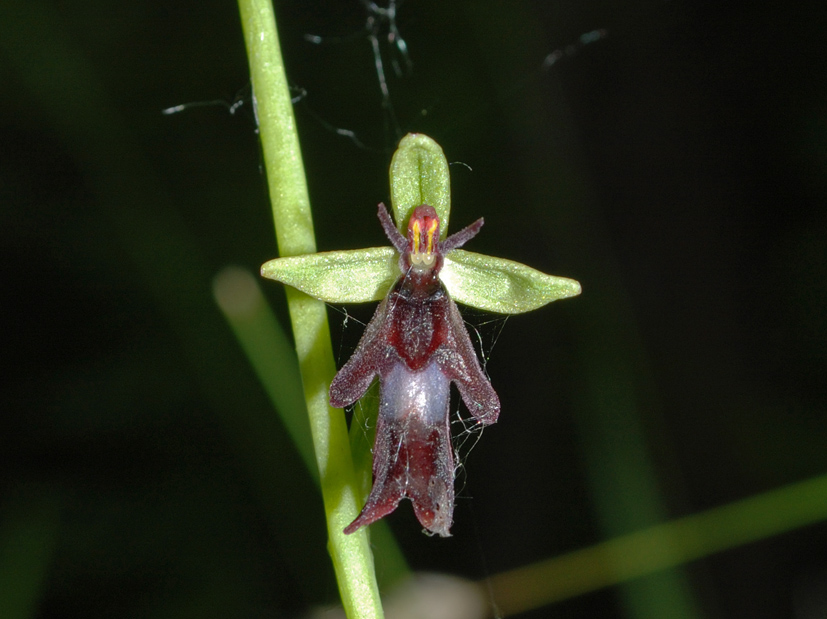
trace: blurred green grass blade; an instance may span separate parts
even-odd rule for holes
[[[798,528],[827,520],[827,474],[632,533],[586,548],[494,576],[489,581],[496,603],[506,616],[523,612],[605,587],[619,584],[716,553]]]
[[[294,348],[266,301],[256,280],[250,272],[237,267],[227,267],[218,274],[213,283],[214,297],[289,434],[302,459],[315,482],[319,482],[306,406],[301,386],[301,378]]]
[[[36,616],[38,604],[53,557],[59,530],[59,503],[53,496],[32,496],[8,502],[2,513],[0,524],[0,615],[5,619],[28,619]]]
[[[504,124],[522,147],[513,151],[520,195],[543,232],[544,240],[562,263],[577,264],[575,272],[586,291],[582,298],[557,310],[567,312],[573,338],[573,368],[570,401],[583,449],[583,460],[594,504],[596,520],[606,540],[664,522],[669,512],[660,487],[670,471],[659,468],[652,454],[653,447],[666,454],[669,440],[661,429],[663,410],[657,407],[658,395],[645,345],[639,333],[634,312],[612,249],[615,245],[604,223],[593,181],[581,156],[584,147],[574,129],[577,124],[560,90],[542,88],[502,106]],[[543,45],[549,34],[531,11],[522,5],[487,2],[484,10],[475,11],[469,22],[478,39],[489,42],[481,51],[499,85],[509,83],[512,68],[533,63],[532,48]],[[693,619],[701,616],[701,606],[686,574],[680,568],[630,582],[618,592],[627,616],[634,619],[673,619]],[[514,46],[498,35],[505,29],[521,33],[526,45]],[[556,137],[538,148],[538,135]],[[521,207],[517,204],[509,217],[519,217]]]
[[[386,520],[371,524],[369,532],[369,538],[373,550],[376,567],[376,572],[378,583],[383,594],[412,574],[406,559],[399,546]]]

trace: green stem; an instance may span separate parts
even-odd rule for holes
[[[383,616],[367,534],[364,529],[346,537],[342,531],[359,513],[359,498],[344,413],[328,405],[328,386],[335,372],[325,304],[289,287],[287,297],[311,428],[328,527],[329,547],[344,607],[348,618],[379,618]],[[275,17],[270,0],[238,0],[247,50],[280,256],[288,256],[312,253],[316,250],[308,195],[290,95],[277,37]]]

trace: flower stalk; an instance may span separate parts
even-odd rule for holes
[[[344,413],[329,406],[327,390],[335,370],[324,303],[292,288],[287,289],[287,298],[310,422],[328,527],[328,547],[333,563],[345,612],[349,618],[382,618],[383,614],[375,575],[372,555],[365,531],[347,537],[342,531],[358,514],[361,500],[354,471]],[[274,12],[270,0],[238,0],[249,61],[254,99],[280,256],[307,255],[316,251],[310,205],[290,95],[279,46]]]

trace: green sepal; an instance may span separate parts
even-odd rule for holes
[[[579,295],[581,291],[580,283],[572,279],[548,275],[520,263],[504,259],[458,249],[446,254],[440,277],[452,298],[459,303],[487,311],[505,314],[516,314],[530,311],[556,300]]]
[[[431,205],[436,211],[440,221],[440,238],[444,239],[447,234],[450,211],[450,176],[448,163],[441,148],[434,140],[423,134],[408,134],[401,141],[393,156],[390,167],[390,188],[394,219],[402,234],[407,236],[407,223],[413,209],[423,204]]]
[[[364,249],[326,252],[274,259],[267,262],[261,267],[261,275],[291,286],[315,298],[330,303],[359,303],[382,300],[400,274],[398,267],[398,253],[391,247],[377,247]]]

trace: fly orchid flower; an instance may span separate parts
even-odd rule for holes
[[[289,285],[328,303],[350,303],[382,300],[355,351],[330,384],[330,405],[342,409],[360,400],[378,375],[381,388],[373,456],[373,487],[359,516],[344,531],[350,534],[392,512],[403,498],[411,499],[417,518],[429,533],[450,536],[454,504],[454,462],[450,431],[450,385],[453,381],[471,414],[484,426],[497,421],[501,402],[481,367],[455,301],[487,311],[509,314],[526,312],[549,302],[581,293],[578,281],[547,275],[518,263],[458,249],[481,230],[482,218],[446,239],[450,203],[448,165],[440,147],[425,135],[411,134],[403,138],[391,164],[391,194],[397,224],[407,223],[407,238],[397,229],[383,204],[379,204],[379,220],[393,247],[319,253],[271,260],[262,266],[262,275]]]

